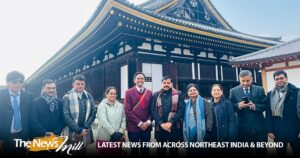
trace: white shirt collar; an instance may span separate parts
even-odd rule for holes
[[[15,93],[8,89],[10,95],[16,95],[16,94],[20,96],[21,95],[21,91],[19,91],[16,93]]]
[[[144,90],[144,87],[141,88],[137,86],[135,86],[138,92],[140,92],[141,89]]]
[[[247,90],[250,90],[250,87],[247,88],[242,87],[245,92],[246,88]]]

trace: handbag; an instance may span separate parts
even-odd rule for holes
[[[118,147],[113,147],[115,148],[109,147],[103,148],[105,147],[98,148],[100,153],[100,155],[121,155],[126,154],[126,151],[123,150],[122,145],[122,144]],[[110,141],[104,140],[97,140],[97,145],[98,143],[101,147],[103,143],[107,143],[107,142],[111,143]],[[123,137],[117,142],[125,142],[125,138]]]

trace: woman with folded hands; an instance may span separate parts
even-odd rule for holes
[[[105,92],[105,97],[102,101],[98,107],[97,113],[98,123],[97,135],[96,136],[98,142],[108,142],[106,141],[116,142],[125,141],[125,137],[124,134],[126,126],[126,120],[124,108],[123,104],[122,104],[116,100],[117,95],[117,89],[114,87],[108,87]],[[117,152],[121,150],[115,149],[108,149],[104,150],[100,150],[100,154],[101,154],[107,155],[119,153]]]

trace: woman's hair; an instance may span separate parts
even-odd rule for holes
[[[105,99],[106,95],[110,92],[110,90],[114,89],[117,93],[117,88],[112,86],[108,87],[105,91],[104,96]]]
[[[211,92],[215,86],[218,86],[221,90],[222,92],[223,90],[223,89],[222,85],[218,84],[213,84],[211,87]]]
[[[186,88],[186,92],[187,91],[192,87],[194,87],[198,90],[196,91],[199,91],[199,87],[195,84],[191,83],[192,84],[188,84]]]
[[[192,84],[188,84],[186,88],[186,94],[188,94],[188,92],[191,87],[195,87],[197,90],[199,94],[199,88],[196,84],[190,83]]]

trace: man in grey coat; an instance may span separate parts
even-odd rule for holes
[[[240,71],[239,77],[240,85],[230,89],[230,99],[233,105],[238,117],[238,140],[242,142],[267,142],[266,125],[265,119],[263,113],[266,109],[266,96],[263,88],[252,84],[253,80],[251,71],[247,70]],[[263,155],[267,154],[266,149],[258,149],[255,153],[259,155],[263,154]],[[254,150],[245,150],[242,154],[253,154]]]
[[[84,142],[84,148],[82,148],[81,153],[83,153],[86,147],[90,144],[94,142],[93,137],[91,126],[95,119],[96,115],[96,110],[93,99],[92,95],[85,90],[85,76],[81,75],[74,76],[72,86],[74,87],[68,93],[64,95],[63,100],[63,117],[66,127],[64,131],[64,135],[68,136],[69,143],[73,143]]]

